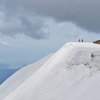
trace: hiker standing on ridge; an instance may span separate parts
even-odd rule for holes
[[[83,43],[83,38],[82,41]]]

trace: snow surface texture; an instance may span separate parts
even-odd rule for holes
[[[4,83],[5,85],[1,85],[0,94],[0,100],[100,100],[100,45],[95,44],[91,43],[66,43],[63,47],[56,52],[52,57],[44,63],[42,64],[40,68],[39,68],[32,74],[27,77],[26,76],[24,82],[23,79],[20,75],[17,78],[16,75],[11,78],[12,80],[16,79],[15,80],[14,86],[17,87],[12,90],[9,90],[13,88],[13,84],[10,79],[10,78]],[[18,84],[18,81],[15,81],[19,78],[22,79],[20,85],[15,85]],[[6,92],[2,89],[6,89],[6,85],[7,86],[7,95],[3,96],[3,93]],[[32,71],[31,70],[31,69],[27,67],[28,72]],[[22,75],[27,73],[22,73]]]
[[[18,87],[29,78],[32,74],[46,62],[53,54],[50,54],[40,60],[23,68],[18,71],[5,81],[0,87],[0,100],[3,100],[7,95],[13,91]]]

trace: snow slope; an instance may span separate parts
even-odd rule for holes
[[[100,100],[100,45],[89,43],[67,43],[60,49],[46,62],[34,73],[27,78],[26,79],[24,82],[13,91],[9,93],[10,94],[3,99],[2,98],[2,94],[0,100]],[[10,91],[8,88],[8,92]],[[15,79],[17,78],[15,77],[14,77]],[[92,56],[93,53],[93,58]],[[1,88],[3,87],[2,85]]]
[[[18,87],[24,82],[37,70],[50,58],[53,54],[50,54],[45,57],[36,62],[25,67],[21,69],[14,74],[3,83],[0,87],[0,100],[4,100],[2,99],[4,98],[10,93],[16,89]]]

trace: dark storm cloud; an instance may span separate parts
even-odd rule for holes
[[[59,20],[57,21],[70,21],[74,23],[84,29],[86,29],[90,31],[92,31],[99,32],[100,30],[100,10],[99,12],[100,8],[100,0],[30,0],[26,0],[26,2],[24,2],[24,6],[31,10],[32,9],[33,9],[40,14],[54,17],[54,18]],[[25,4],[26,3],[28,4]]]
[[[89,31],[100,32],[100,0],[6,0],[2,2],[4,3],[6,9],[9,9],[8,12],[9,13],[16,16],[16,13],[17,11],[20,12],[20,7],[24,9],[29,14],[34,13],[39,15],[39,16],[41,15],[45,17],[52,17],[56,19],[58,21],[69,21],[74,23],[80,27]],[[27,28],[25,29],[26,33],[24,34],[29,35],[33,37],[42,38],[46,35],[45,34],[41,29],[42,26],[41,22],[37,25],[36,23],[36,26],[29,21],[27,16],[27,19],[28,20],[24,20],[24,16],[23,15],[23,19],[21,19],[21,20]],[[24,14],[26,17],[27,15],[26,13],[26,15]],[[34,32],[33,34],[31,33]],[[39,28],[38,26],[39,24]],[[42,36],[41,34],[42,32]],[[38,23],[38,20],[37,21]]]
[[[59,20],[57,21],[70,21],[74,23],[84,29],[86,29],[90,31],[92,31],[99,32],[100,30],[100,10],[99,12],[100,8],[100,0],[21,0],[21,3],[26,9],[33,10],[40,14],[54,17],[54,18]]]
[[[12,1],[13,6],[12,4],[11,7],[8,2],[8,6],[5,2],[4,4],[6,4],[1,7],[4,8],[4,9],[0,11],[0,34],[8,35],[13,37],[14,36],[17,34],[24,34],[35,39],[44,39],[48,38],[49,34],[44,32],[43,29],[45,21],[45,19],[36,15],[33,13],[27,11],[22,8],[22,7],[14,5]]]

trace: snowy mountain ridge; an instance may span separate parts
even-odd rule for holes
[[[27,67],[28,72],[30,72],[31,70],[31,74],[27,77],[23,77],[25,78],[24,82],[20,80],[24,79],[23,78],[19,76],[18,78],[20,78],[19,83],[21,83],[17,85],[18,81],[15,80],[15,82],[13,86],[10,86],[11,83],[8,81],[11,79],[9,79],[4,83],[5,85],[2,84],[0,87],[0,100],[100,100],[100,70],[100,45],[95,44],[91,43],[75,43],[69,42],[71,43],[67,43],[61,48],[53,55],[47,60],[44,61],[40,67],[35,66],[37,70],[33,70]],[[11,80],[13,81],[15,78],[16,80],[16,76],[12,76]],[[25,74],[24,70],[23,69],[23,74]],[[39,64],[40,62],[36,63]],[[33,71],[33,75],[32,73],[32,70]],[[15,88],[12,87],[15,86]],[[12,90],[12,91],[9,90],[13,89]],[[5,88],[5,92],[4,90]]]
[[[7,96],[7,95],[13,91],[18,87],[29,78],[32,74],[46,62],[53,54],[50,54],[45,57],[34,63],[24,67],[18,71],[4,82],[0,87],[0,100],[1,100]]]

